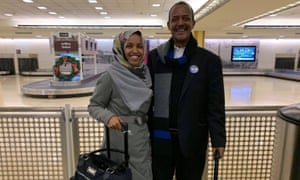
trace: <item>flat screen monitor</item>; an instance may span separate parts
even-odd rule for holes
[[[231,53],[231,61],[234,62],[254,62],[256,59],[256,46],[232,46]]]

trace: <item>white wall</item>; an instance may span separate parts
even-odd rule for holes
[[[97,45],[97,49],[98,49],[105,52],[108,51],[112,51],[113,39],[96,39]]]
[[[21,50],[21,54],[38,54],[38,56],[39,64],[40,68],[48,68],[48,69],[52,67],[53,61],[52,55],[50,53],[50,46],[49,39],[0,39],[0,54],[8,54],[6,53],[14,54],[14,57],[16,57],[16,50],[19,49]],[[15,61],[16,63],[16,58]]]
[[[206,39],[205,44],[206,48],[217,54],[225,61],[229,61],[230,55],[230,49],[231,45],[240,44],[240,45],[245,44],[250,45],[254,44],[258,46],[257,55],[257,69],[274,69],[275,60],[276,54],[287,54],[294,55],[298,59],[299,52],[300,48],[300,39],[260,39],[262,40],[256,39]]]
[[[297,60],[298,59],[300,47],[300,39],[277,39],[279,40],[273,39],[275,40],[267,39],[262,39],[264,40],[260,40],[259,56],[258,67],[262,69],[273,69],[274,67],[275,59],[275,55],[278,54],[288,54],[295,55]]]
[[[50,52],[50,46],[49,39],[0,39],[0,54],[4,54],[11,53],[16,55],[16,50],[20,49],[22,54],[29,54],[34,53],[38,54],[39,64],[40,68],[45,69],[51,69],[53,62],[53,58]],[[276,54],[296,54],[298,59],[298,57],[300,46],[300,39],[264,39],[260,40],[254,40],[259,42],[258,65],[257,69],[274,69],[274,60]],[[242,39],[241,40],[231,39],[214,39],[212,40],[208,39],[205,41],[210,41],[210,48],[217,53],[221,53],[216,49],[220,43],[231,44],[229,43],[235,42],[250,41]],[[111,51],[112,40],[106,39],[97,39],[97,48],[104,51]],[[164,41],[162,40],[157,40],[157,42]],[[156,40],[152,40],[150,41],[156,42]],[[152,47],[152,45],[149,46]]]

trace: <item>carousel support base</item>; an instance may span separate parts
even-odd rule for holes
[[[35,71],[23,71],[19,72],[20,75],[27,76],[53,76],[53,72],[52,71],[54,70],[50,69],[38,69]]]
[[[10,73],[10,71],[0,71],[0,75],[9,75]]]
[[[102,74],[98,74],[88,78],[78,81],[73,82],[67,81],[55,81],[52,79],[45,80],[43,81],[39,81],[23,85],[21,89],[22,93],[25,95],[33,97],[41,97],[54,98],[70,96],[74,97],[75,96],[80,96],[89,95],[93,93],[98,77]]]

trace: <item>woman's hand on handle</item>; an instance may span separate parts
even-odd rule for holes
[[[112,116],[108,122],[107,126],[110,128],[118,130],[122,130],[122,126],[121,123],[123,122],[122,119],[121,119],[117,116]]]

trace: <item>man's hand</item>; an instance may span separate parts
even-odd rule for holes
[[[214,147],[216,148],[212,148],[213,154],[214,157],[215,155],[215,153],[218,152],[219,159],[220,159],[224,156],[225,148],[223,147]]]

